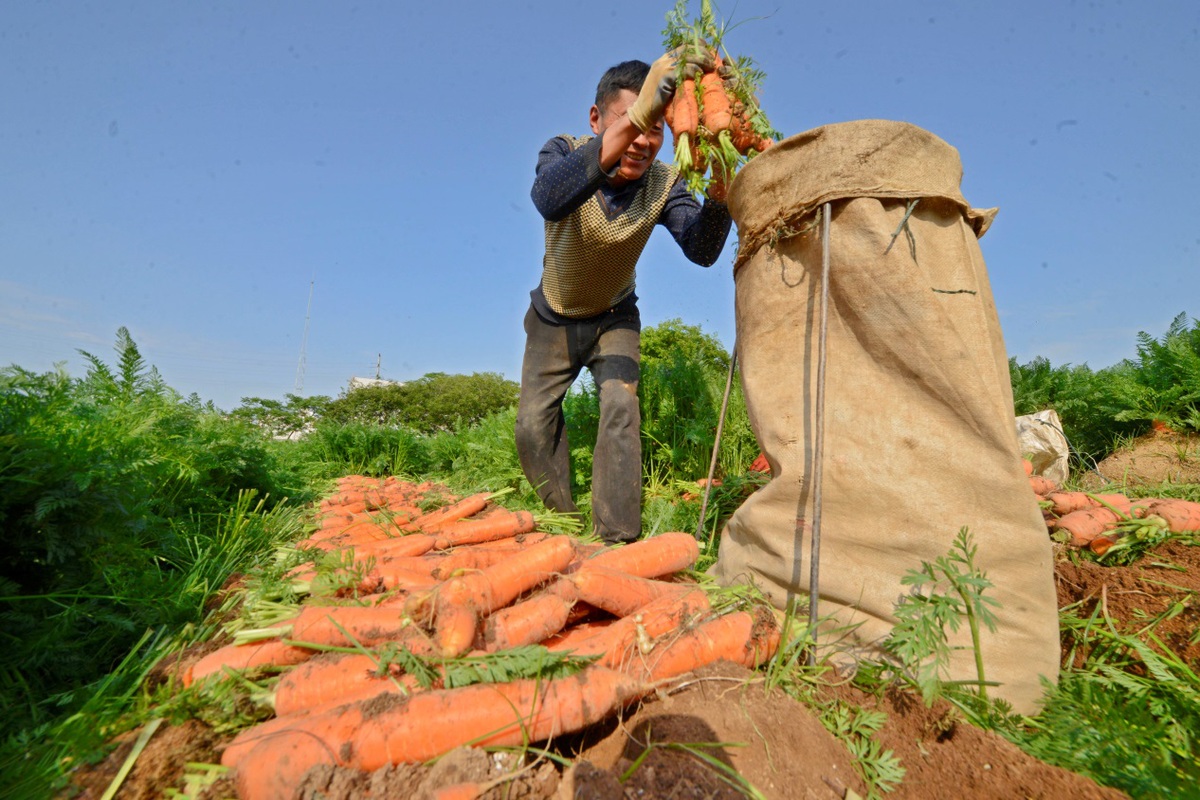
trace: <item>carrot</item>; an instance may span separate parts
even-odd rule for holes
[[[729,128],[732,117],[730,100],[727,94],[724,81],[716,71],[704,73],[700,78],[701,94],[700,100],[702,119],[702,123],[711,135],[715,135]]]
[[[402,642],[414,652],[431,653],[430,643],[421,630],[404,617],[402,609],[392,606],[306,606],[289,624],[279,625],[280,635],[297,643],[322,645],[347,646],[356,642],[368,646],[386,641]]]
[[[615,671],[592,666],[570,677],[549,680],[525,679],[505,683],[473,685],[450,690],[433,690],[405,698],[382,698],[376,713],[364,720],[353,739],[353,766],[372,771],[390,763],[425,761],[467,743],[477,746],[501,746],[535,742],[581,729],[604,718],[625,703],[644,694],[647,689],[641,683]]]
[[[547,581],[569,565],[575,554],[573,543],[568,536],[554,536],[479,572],[454,578],[425,597],[414,596],[405,607],[414,620],[428,619],[431,611],[435,636],[442,656],[459,656],[470,648],[479,616],[489,614],[507,605],[523,593]]]
[[[668,532],[627,544],[607,548],[584,562],[581,568],[606,567],[644,578],[654,578],[678,572],[694,564],[699,555],[699,545],[690,534],[679,532]]]
[[[246,800],[282,800],[293,797],[305,772],[317,765],[328,764],[373,771],[389,764],[424,762],[467,744],[479,746],[517,746],[580,730],[598,722],[628,702],[645,694],[649,690],[632,678],[611,670],[591,667],[573,676],[551,680],[524,680],[424,692],[408,697],[387,695],[313,715],[295,718],[289,726],[271,729],[269,734],[240,735],[222,755],[222,764],[234,767],[238,796]]]
[[[583,642],[602,633],[614,624],[615,620],[611,618],[606,618],[587,622],[579,623],[563,630],[543,640],[541,644],[552,652],[569,651],[576,649]]]
[[[531,545],[549,538],[549,533],[529,533],[502,540],[458,547],[449,552],[438,561],[431,571],[431,576],[439,580],[447,580],[461,572],[484,569]]]
[[[1172,532],[1178,533],[1200,531],[1200,503],[1172,498],[1162,498],[1149,501],[1146,505],[1146,509],[1142,516],[1156,515],[1164,519]]]
[[[537,644],[561,631],[566,625],[573,602],[556,594],[542,593],[503,609],[490,616],[484,623],[481,635],[481,648],[488,652],[494,652],[524,645]]]
[[[686,627],[711,608],[706,594],[702,589],[691,589],[680,597],[666,596],[652,602],[633,615],[621,618],[604,627],[593,635],[571,642],[569,647],[560,645],[553,648],[558,652],[571,652],[577,655],[598,655],[605,666],[619,668],[639,646],[670,631]]]
[[[363,543],[352,545],[356,554],[366,557],[372,556],[377,559],[385,557],[411,557],[422,556],[431,551],[437,543],[437,537],[431,534],[415,533],[405,535],[379,541]]]
[[[702,623],[685,631],[668,633],[641,659],[636,658],[625,668],[634,676],[650,682],[673,678],[719,660],[726,660],[751,668],[756,667],[772,656],[779,645],[780,631],[772,613],[760,605],[751,612],[742,611],[730,613]]]
[[[277,716],[284,717],[310,710],[363,699],[383,693],[403,693],[419,690],[419,684],[413,676],[388,673],[380,675],[375,657],[359,653],[327,653],[316,657],[282,675],[275,687],[273,704]]]
[[[1034,466],[1029,459],[1022,458],[1022,463],[1025,474],[1027,477],[1031,477],[1033,474]]]
[[[244,644],[231,644],[210,653],[184,671],[183,684],[187,686],[215,675],[220,676],[227,674],[226,670],[241,671],[256,668],[276,666],[286,666],[303,662],[313,654],[310,650],[285,643],[277,639]]]
[[[1114,533],[1108,533],[1099,535],[1090,541],[1087,545],[1092,551],[1098,555],[1104,555],[1116,542],[1120,537]]]
[[[447,549],[451,547],[466,544],[474,544],[508,538],[522,534],[533,532],[536,527],[536,521],[530,512],[522,510],[513,512],[505,511],[476,520],[464,520],[441,526],[436,531],[437,536],[436,549]]]
[[[694,137],[697,131],[699,123],[699,108],[696,93],[695,79],[686,77],[680,84],[674,95],[671,105],[671,116],[668,122],[676,143],[684,136]]]
[[[1041,497],[1045,497],[1058,489],[1057,484],[1041,476],[1031,475],[1029,478],[1030,485],[1035,495]]]
[[[283,718],[286,724],[277,726],[261,725],[250,728],[238,735],[222,753],[221,764],[234,771],[238,797],[242,800],[293,800],[305,774],[313,766],[340,763],[333,743],[349,741],[363,720],[363,706],[352,704],[345,707],[313,715]]]
[[[618,617],[628,616],[658,598],[669,594],[678,596],[687,591],[686,585],[637,577],[612,569],[594,565],[572,574],[568,579],[575,589],[579,599]]]
[[[1098,536],[1113,528],[1121,521],[1121,517],[1106,507],[1093,507],[1071,512],[1061,517],[1055,524],[1056,530],[1065,530],[1072,535],[1071,545],[1082,546],[1086,545]]]
[[[471,495],[413,519],[409,526],[428,533],[439,526],[472,516],[485,508],[493,493],[484,492]]]
[[[1047,497],[1053,504],[1050,511],[1060,516],[1064,516],[1070,513],[1091,508],[1102,507],[1104,503],[1112,506],[1123,513],[1128,513],[1130,509],[1130,500],[1126,495],[1117,494],[1090,495],[1085,492],[1051,492]]]

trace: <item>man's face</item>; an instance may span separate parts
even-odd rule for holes
[[[622,185],[640,179],[654,160],[663,143],[664,137],[663,124],[661,119],[654,127],[634,139],[621,158],[616,176],[610,181],[613,185]],[[594,133],[599,134],[615,121],[625,115],[627,109],[637,98],[637,93],[623,88],[597,116],[593,116],[592,128]]]

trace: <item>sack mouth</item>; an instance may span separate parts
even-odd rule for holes
[[[729,188],[729,209],[738,229],[738,248],[734,271],[765,244],[774,244],[805,229],[813,215],[827,202],[864,197],[904,200],[936,198],[953,203],[978,237],[982,237],[996,216],[998,208],[974,209],[961,194],[962,167],[958,151],[933,133],[906,122],[883,120],[862,120],[825,125],[785,139],[744,166]]]

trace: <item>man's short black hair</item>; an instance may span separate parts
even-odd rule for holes
[[[651,67],[645,62],[638,60],[628,60],[620,63],[608,69],[601,78],[597,87],[595,105],[603,112],[608,104],[620,91],[626,89],[638,94]]]

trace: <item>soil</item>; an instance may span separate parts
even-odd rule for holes
[[[1187,484],[1200,484],[1200,436],[1181,434],[1166,430],[1152,432],[1107,457],[1083,479],[1084,488],[1090,490],[1113,485],[1134,487],[1166,483]]]
[[[481,797],[492,800],[636,800],[640,798],[733,800],[747,796],[746,785],[772,800],[818,800],[863,797],[868,793],[845,745],[825,729],[811,709],[776,688],[766,692],[760,676],[725,662],[707,667],[667,696],[652,697],[617,719],[553,745],[558,763],[545,758],[522,770],[513,755],[460,749],[429,766],[400,765],[369,773],[321,766],[308,774],[299,797],[345,800],[373,797],[431,799],[434,789],[466,781],[485,783],[519,771],[516,777],[493,785]],[[819,701],[838,699],[863,708],[886,711],[887,721],[874,740],[898,757],[907,773],[889,800],[1068,798],[1107,800],[1127,795],[1098,785],[1090,779],[1038,761],[998,735],[967,725],[944,703],[927,707],[917,696],[897,691],[876,698],[845,683],[823,689]],[[1183,608],[1157,629],[1165,644],[1193,666],[1200,662],[1200,644],[1190,641],[1200,624],[1200,547],[1173,541],[1159,545],[1129,566],[1103,565],[1065,546],[1055,544],[1058,605],[1079,615],[1104,614],[1121,629],[1139,627],[1177,603]],[[151,739],[115,795],[120,800],[164,797],[169,788],[208,800],[237,796],[229,778],[201,780],[204,772],[191,764],[216,764],[229,738],[194,720],[180,725],[163,725]],[[1106,476],[1120,464],[1121,475],[1159,484],[1165,474],[1200,484],[1200,474],[1182,471],[1200,458],[1179,459],[1180,437],[1159,434],[1142,441],[1120,460],[1099,465]],[[137,732],[127,735],[103,762],[78,769],[70,794],[80,798],[100,798],[127,759]],[[188,652],[174,668],[197,656]],[[1064,641],[1064,659],[1071,643]]]

